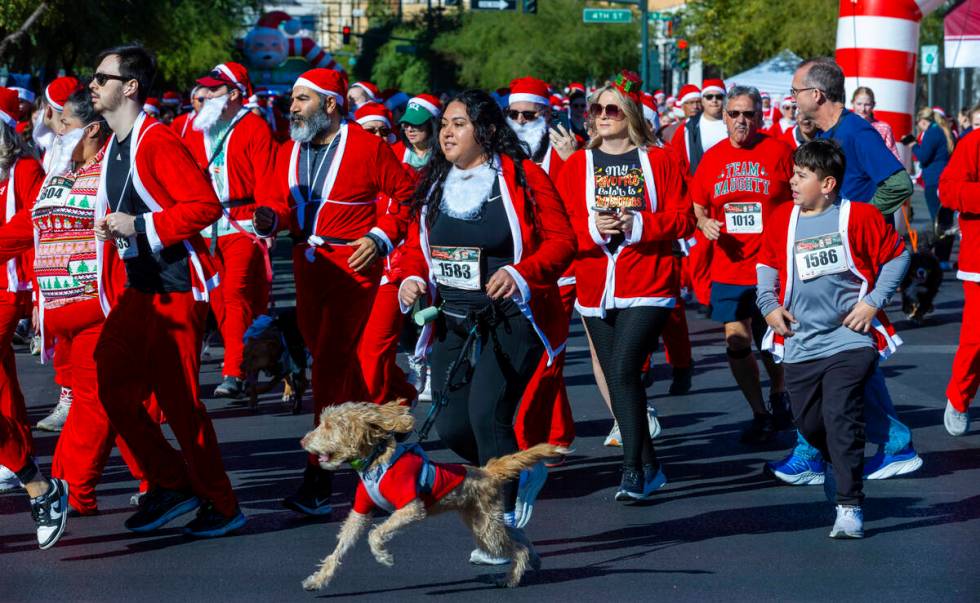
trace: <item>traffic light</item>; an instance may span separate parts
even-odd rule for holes
[[[523,0],[523,12],[526,14],[537,14],[537,0]]]
[[[351,27],[346,25],[342,27],[342,41],[343,45],[348,45],[351,41]]]
[[[683,50],[687,49],[688,45],[688,42],[684,39],[680,39],[678,40],[677,41],[677,45],[678,49]]]

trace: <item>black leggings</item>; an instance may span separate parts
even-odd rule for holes
[[[642,383],[641,369],[646,358],[653,349],[671,313],[671,308],[645,306],[608,311],[605,318],[586,317],[585,322],[606,380],[613,412],[619,426],[623,441],[624,467],[641,470],[641,465],[650,464],[656,469],[658,465],[653,444],[649,434],[647,415],[647,395]]]
[[[529,322],[512,302],[499,303],[496,317],[479,330],[480,353],[471,367],[472,354],[466,356],[452,381],[447,405],[442,410],[435,422],[441,440],[454,452],[471,464],[483,465],[491,459],[516,452],[518,448],[513,426],[514,415],[529,381],[543,353],[543,345]],[[443,313],[438,320],[431,358],[433,403],[437,403],[445,387],[448,370],[465,344],[472,322]],[[514,511],[518,484],[515,480],[503,485],[504,511]],[[464,381],[472,368],[469,382]]]

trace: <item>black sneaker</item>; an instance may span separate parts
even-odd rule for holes
[[[644,476],[642,471],[624,466],[622,475],[621,484],[615,495],[615,500],[620,501],[630,501],[642,498],[644,487]]]
[[[316,517],[323,517],[328,516],[333,512],[329,503],[332,492],[332,473],[317,466],[308,465],[304,471],[303,481],[296,493],[283,499],[284,507],[303,514]]]
[[[776,432],[794,428],[793,417],[790,405],[790,400],[788,392],[775,392],[770,395],[769,402],[769,409],[772,416],[773,428]]]
[[[140,498],[138,510],[126,520],[124,525],[128,530],[140,533],[153,531],[180,516],[195,510],[199,507],[201,503],[197,496],[191,493],[159,488],[154,488]]]
[[[755,414],[751,422],[743,431],[740,438],[740,442],[744,444],[758,444],[767,442],[773,438],[775,434],[772,422],[772,416],[768,413],[762,414]]]
[[[672,382],[669,388],[669,395],[685,395],[691,390],[692,384],[692,376],[693,366],[684,368],[673,368],[672,373]]]
[[[69,507],[68,502],[68,483],[63,479],[51,478],[48,492],[39,497],[31,499],[31,513],[36,525],[37,539],[40,549],[44,550],[53,546],[60,538],[64,532],[67,523]]]
[[[244,385],[242,380],[238,378],[229,376],[225,376],[223,380],[215,389],[213,393],[213,397],[220,397],[238,399],[244,395]]]
[[[208,502],[200,506],[196,517],[183,528],[183,532],[188,535],[199,538],[212,538],[226,535],[244,526],[246,522],[246,518],[240,508],[236,507],[232,516],[226,516],[216,510],[212,503]]]

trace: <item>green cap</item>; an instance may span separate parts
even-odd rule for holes
[[[414,103],[410,103],[402,117],[399,120],[400,123],[407,123],[412,125],[421,126],[433,118],[432,114],[422,106]]]

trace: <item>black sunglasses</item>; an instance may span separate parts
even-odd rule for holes
[[[716,100],[722,100],[724,97],[724,95],[718,94],[705,94],[701,96],[705,100],[711,101]]]
[[[604,113],[606,117],[616,120],[626,117],[619,106],[615,104],[602,105],[598,103],[594,103],[589,106],[589,113],[594,117],[598,117]]]
[[[509,110],[507,113],[509,118],[514,121],[517,121],[519,117],[523,116],[526,121],[532,121],[538,118],[539,113],[535,111],[523,111]]]
[[[745,117],[746,119],[750,120],[754,119],[757,114],[758,113],[754,110],[743,111],[731,110],[726,111],[729,118],[733,120],[737,119],[740,115]]]
[[[197,97],[195,97],[195,100],[198,102],[203,104],[207,99],[207,97],[201,96]]]
[[[93,77],[93,79],[99,87],[104,87],[109,80],[116,80],[122,82],[126,82],[133,78],[126,77],[119,75],[106,74],[101,72],[96,72]]]
[[[362,127],[365,131],[371,134],[385,138],[391,133],[390,129],[386,127],[380,127],[376,128],[372,127]]]

